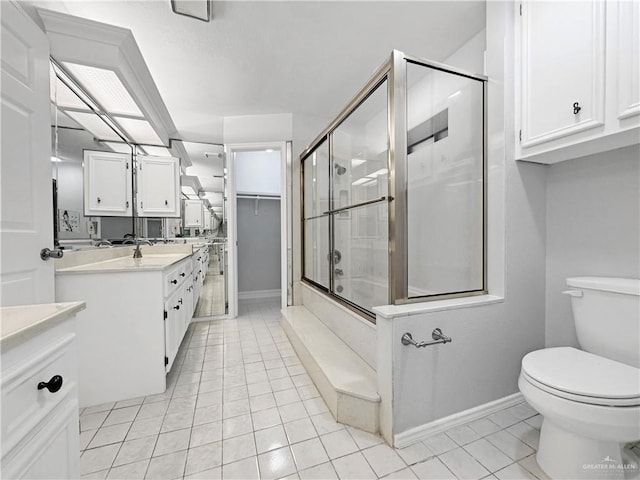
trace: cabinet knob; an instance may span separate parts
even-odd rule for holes
[[[37,386],[37,390],[48,389],[52,393],[58,392],[61,388],[63,384],[63,377],[59,375],[55,375],[47,382],[39,382]]]
[[[100,203],[101,202],[101,198],[99,197],[97,197],[97,203]]]
[[[183,304],[183,301],[181,297],[178,301],[179,304]]]
[[[173,281],[172,279],[170,283],[175,284],[177,284],[177,279],[174,279]]]
[[[573,111],[574,115],[579,113],[581,109],[580,105],[579,107],[579,102],[575,102],[574,104],[573,102]]]
[[[164,203],[165,206],[168,206],[168,200],[165,200]]]
[[[181,277],[185,277],[185,273],[184,272],[180,274]]]
[[[173,307],[175,310],[179,310],[180,309],[180,305],[177,305]]]

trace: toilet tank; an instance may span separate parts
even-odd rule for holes
[[[588,352],[640,368],[640,279],[605,277],[574,277],[566,279],[567,285],[572,288],[567,292],[571,297],[571,303],[578,341],[582,349]]]

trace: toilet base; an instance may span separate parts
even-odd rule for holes
[[[538,451],[536,457],[538,464],[546,474],[553,479],[602,479],[621,480],[625,479],[625,468],[629,476],[629,468],[635,473],[638,465],[629,465],[624,463],[622,450],[625,445],[616,442],[597,440],[577,435],[558,426],[544,418],[541,431]]]

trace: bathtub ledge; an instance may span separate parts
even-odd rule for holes
[[[397,317],[402,317],[455,309],[475,307],[489,305],[504,302],[504,297],[492,295],[476,296],[416,303],[401,305],[390,305],[375,307],[373,309],[374,313],[383,318],[390,319]]]

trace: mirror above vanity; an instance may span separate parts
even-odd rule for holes
[[[66,250],[89,250],[80,254],[91,263],[130,258],[133,243],[143,256],[136,269],[148,266],[162,255],[189,252],[193,266],[185,290],[192,299],[189,317],[209,318],[227,314],[226,283],[224,275],[226,271],[224,146],[178,140],[175,127],[148,71],[130,31],[41,9],[40,14],[51,42],[51,73],[52,176],[54,187],[54,215],[56,246]],[[81,268],[82,262],[69,253],[57,265],[58,271]]]

